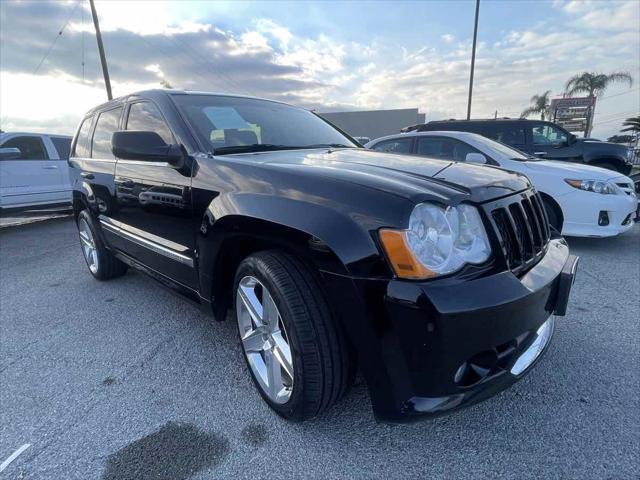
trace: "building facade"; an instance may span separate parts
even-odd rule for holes
[[[413,108],[409,109],[375,110],[366,111],[334,112],[318,113],[318,114],[350,135],[356,137],[368,137],[372,140],[387,135],[398,133],[400,129],[407,126],[425,122],[425,113],[419,113],[418,108]]]

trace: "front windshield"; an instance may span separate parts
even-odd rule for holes
[[[175,102],[205,147],[215,154],[224,154],[299,148],[338,147],[358,147],[350,139],[316,115],[306,110],[271,101],[237,97],[209,95],[182,94],[173,96]]]
[[[484,145],[484,149],[490,150],[489,155],[492,157],[505,157],[509,159],[521,161],[529,161],[537,159],[521,151],[500,142],[484,137],[480,137],[476,140]]]

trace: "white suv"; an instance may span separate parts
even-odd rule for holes
[[[47,134],[15,132],[11,133],[0,133],[0,206],[2,210],[15,208],[70,204],[72,195],[67,162],[69,155],[71,140],[70,136]]]

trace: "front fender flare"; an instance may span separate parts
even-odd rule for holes
[[[372,235],[355,220],[343,211],[331,206],[298,199],[262,194],[244,193],[235,193],[215,198],[209,205],[202,219],[201,232],[205,229],[209,234],[223,234],[234,226],[234,217],[254,218],[277,224],[306,233],[323,241],[332,252],[336,255],[351,274],[357,274],[356,264],[364,259],[380,255]]]

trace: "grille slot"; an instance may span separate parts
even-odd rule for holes
[[[491,210],[491,214],[497,235],[501,244],[505,260],[508,268],[515,273],[519,272],[532,265],[543,252],[550,238],[550,228],[542,200],[538,194],[519,195],[513,202]]]

